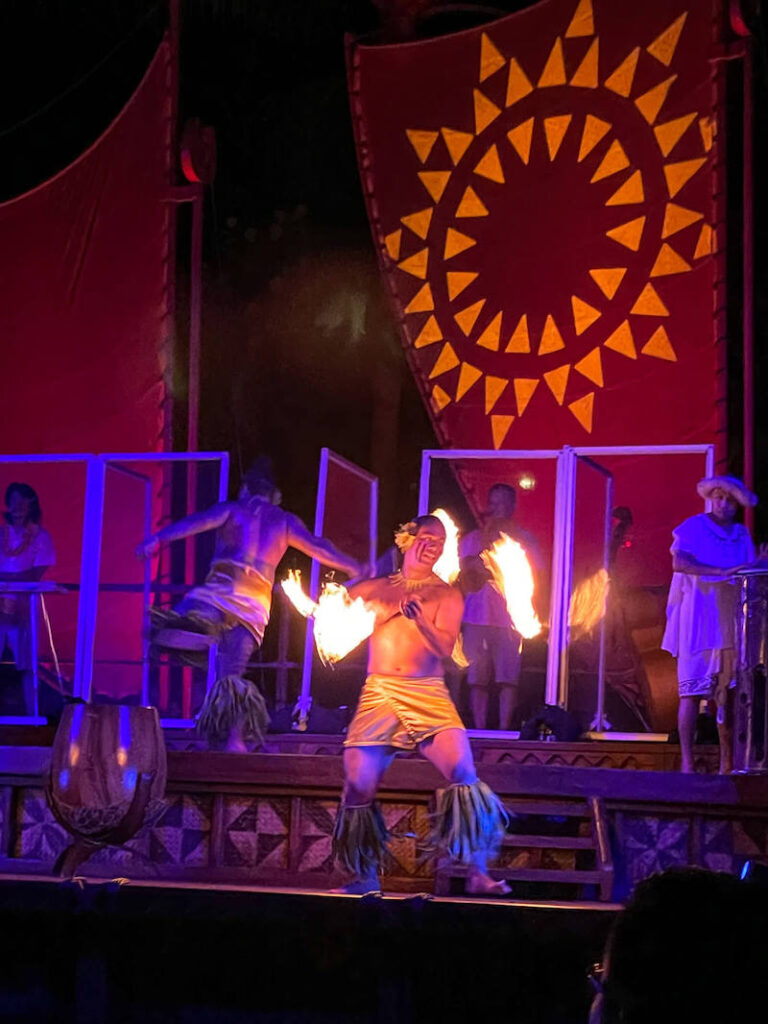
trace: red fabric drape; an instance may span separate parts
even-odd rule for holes
[[[161,450],[163,441],[166,388],[164,380],[171,326],[169,300],[173,269],[168,260],[174,209],[167,201],[172,165],[172,87],[169,43],[163,42],[135,93],[108,129],[80,158],[45,184],[0,206],[0,305],[2,324],[2,372],[0,376],[0,406],[3,411],[0,450],[8,454]],[[59,561],[54,576],[63,581],[77,580],[80,566],[84,472],[66,467],[0,465],[0,486],[17,478],[31,483],[40,493],[46,525],[54,537]],[[74,603],[53,598],[49,601],[63,658],[72,657]],[[129,538],[141,530],[141,491],[135,508],[107,499],[112,518],[106,534],[111,538],[122,535],[119,517],[124,514]],[[105,611],[100,646],[119,641],[124,615],[113,598],[110,612]],[[136,573],[130,549],[120,555],[112,548],[108,555],[110,579],[133,579]],[[136,652],[138,641],[123,629],[123,651]]]
[[[717,246],[721,156],[717,128],[718,82],[711,59],[718,33],[719,3],[658,0],[632,5],[603,0],[546,0],[528,10],[453,36],[402,45],[351,47],[349,57],[351,101],[362,177],[373,232],[408,356],[441,443],[447,447],[538,449],[573,444],[613,445],[709,442],[716,438],[716,354],[723,331],[721,275]],[[698,507],[688,479],[685,493],[667,497],[662,518],[652,508],[662,491],[659,465],[640,461],[618,481],[618,500],[643,511],[651,547],[643,554],[651,576],[668,574],[669,526]],[[496,474],[469,467],[460,476],[475,509],[484,504],[485,486]]]

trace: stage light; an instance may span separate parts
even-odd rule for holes
[[[522,490],[531,491],[536,488],[536,479],[531,473],[522,473],[518,479],[518,485]]]

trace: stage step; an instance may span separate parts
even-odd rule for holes
[[[607,901],[611,899],[614,873],[607,828],[607,821],[602,799],[593,795],[582,800],[562,801],[557,800],[511,799],[504,801],[505,808],[517,817],[550,819],[555,818],[568,819],[572,825],[580,821],[586,825],[587,834],[568,836],[546,834],[551,830],[551,820],[541,834],[535,833],[526,819],[526,834],[507,833],[502,843],[502,850],[525,850],[538,851],[538,860],[546,850],[574,851],[573,867],[537,867],[529,865],[502,864],[491,868],[490,875],[496,880],[506,880],[514,886],[515,882],[559,884],[579,887],[575,899],[588,899],[585,887],[597,886],[600,901]],[[468,867],[444,860],[438,864],[435,881],[435,894],[444,895],[451,893],[451,878],[466,878]],[[593,864],[586,868],[576,867],[577,851],[592,853]]]

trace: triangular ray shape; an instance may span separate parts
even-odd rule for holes
[[[485,379],[485,415],[489,414],[506,388],[509,382],[508,379],[487,375]]]
[[[688,271],[692,269],[691,265],[672,248],[668,243],[664,242],[660,250],[649,276],[654,277],[665,276]]]
[[[669,312],[656,291],[652,284],[648,283],[640,294],[630,312],[635,315],[668,316]]]
[[[636,170],[624,183],[605,203],[606,206],[625,205],[644,202],[644,193],[642,177],[640,170]]]
[[[691,210],[672,203],[668,202],[665,209],[665,213],[661,237],[663,239],[667,238],[688,226],[702,219],[704,215],[700,212]]]
[[[565,347],[564,343],[553,316],[550,313],[546,318],[545,324],[539,344],[538,355],[541,356],[561,349]]]
[[[418,335],[414,341],[414,348],[422,348],[444,339],[438,323],[434,315],[431,315],[426,322]]]
[[[698,259],[710,255],[715,251],[714,244],[714,232],[710,225],[706,223],[702,225],[694,254],[694,259]]]
[[[529,161],[534,121],[534,117],[531,117],[507,133],[507,137],[525,165],[527,165]]]
[[[399,258],[402,236],[402,229],[398,229],[385,236],[384,240],[384,244],[390,259],[396,262]]]
[[[455,218],[467,218],[488,216],[488,210],[472,188],[467,186],[455,214]]]
[[[479,315],[485,304],[486,299],[481,299],[458,313],[453,317],[465,336],[469,336]]]
[[[475,245],[476,240],[450,227],[446,230],[446,238],[444,250],[444,259],[447,260]]]
[[[505,354],[516,353],[529,353],[531,349],[528,329],[527,314],[523,314],[520,319],[513,333],[505,350]]]
[[[684,12],[663,32],[647,47],[647,52],[653,56],[668,68],[672,60],[688,12]]]
[[[673,75],[635,99],[635,103],[643,116],[650,125],[654,123],[667,97],[667,95],[672,84],[676,79],[678,75]]]
[[[628,321],[624,320],[620,326],[614,331],[604,343],[604,347],[608,348],[631,359],[637,359],[637,354],[631,329]]]
[[[594,34],[594,21],[592,4],[592,0],[579,0],[577,7],[566,31],[565,38],[574,38],[588,36]]]
[[[619,140],[615,139],[611,144],[589,182],[594,183],[622,170],[630,166],[629,160]]]
[[[482,371],[468,363],[464,362],[461,366],[456,392],[455,401],[459,402],[467,392],[482,376]]]
[[[664,165],[664,171],[670,199],[674,197],[694,175],[707,160],[703,157]]]
[[[450,302],[452,301],[479,276],[477,272],[448,272],[446,275],[447,288]]]
[[[491,415],[491,420],[492,432],[494,447],[497,451],[501,447],[515,418],[513,415]]]
[[[606,235],[619,243],[629,249],[636,252],[639,250],[646,217],[642,216],[631,221],[627,222],[607,231]]]
[[[433,213],[433,208],[429,207],[413,214],[402,217],[401,222],[423,240],[426,240]]]
[[[626,267],[616,267],[612,268],[603,268],[593,269],[588,272],[603,293],[608,299],[612,299],[616,293],[623,279],[627,269]]]
[[[505,180],[496,144],[493,144],[476,166],[473,172],[497,183],[503,184]]]
[[[698,124],[704,148],[707,153],[711,150],[716,132],[716,119],[713,115],[699,118]]]
[[[419,172],[418,176],[427,191],[435,202],[439,202],[450,178],[451,171],[431,171],[427,172]]]
[[[696,117],[696,112],[679,117],[654,127],[654,132],[659,146],[664,157],[667,157],[690,125]]]
[[[571,299],[575,334],[580,335],[602,315],[601,311],[593,307],[576,296],[572,296]]]
[[[672,362],[676,362],[677,358],[676,354],[663,325],[657,328],[646,343],[641,350],[642,354]]]
[[[588,433],[592,432],[594,402],[594,392],[590,392],[582,398],[568,404],[568,408],[577,420]]]
[[[498,351],[502,319],[502,312],[499,312],[488,325],[477,340],[476,344],[492,351]]]
[[[578,68],[572,78],[570,84],[573,87],[588,88],[597,88],[598,82],[599,42],[598,38],[595,38]]]
[[[441,412],[451,401],[450,396],[438,385],[434,385],[431,396],[432,402],[436,412]]]
[[[415,130],[407,129],[406,134],[422,165],[429,156],[439,133],[434,131]]]
[[[562,41],[559,36],[553,45],[540,78],[537,84],[538,88],[557,86],[566,84],[566,75],[563,54]]]
[[[611,124],[598,118],[591,114],[587,114],[585,120],[577,161],[581,162],[611,129]]]
[[[434,304],[430,283],[425,283],[414,296],[406,307],[404,312],[407,314],[426,312],[434,310]]]
[[[563,139],[572,119],[572,115],[560,115],[544,119],[544,126],[550,161],[554,160],[559,149]]]
[[[499,116],[501,112],[500,108],[481,92],[478,88],[473,89],[474,104],[475,124],[475,133],[478,135]]]
[[[604,384],[600,347],[596,347],[590,352],[574,365],[574,369],[593,383],[602,388]]]
[[[514,383],[514,387],[518,417],[522,416],[534,393],[540,382],[538,378],[531,379],[525,378],[515,378]]]
[[[605,87],[621,96],[626,98],[630,95],[640,52],[640,47],[636,47],[604,82]]]
[[[446,146],[454,166],[457,165],[472,142],[475,136],[471,133],[448,128],[442,128],[441,131]]]
[[[429,253],[429,248],[425,248],[397,264],[398,268],[422,280],[426,279]]]
[[[504,66],[506,60],[485,32],[481,36],[481,48],[479,81],[482,82]]]
[[[533,86],[515,58],[511,58],[510,61],[505,106],[509,107],[532,92]]]
[[[564,399],[571,367],[570,362],[544,374],[544,379],[558,404],[562,406]]]
[[[453,369],[459,365],[459,360],[453,348],[450,343],[446,342],[443,347],[429,375],[429,380]]]

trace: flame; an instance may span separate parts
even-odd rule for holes
[[[494,583],[504,598],[514,629],[528,640],[541,632],[542,626],[533,608],[534,580],[532,570],[524,548],[503,532],[490,549],[481,553],[483,563],[492,575]]]
[[[601,568],[591,576],[581,581],[572,592],[569,610],[569,625],[572,630],[576,630],[580,633],[591,633],[605,615],[606,605],[610,584],[609,576],[605,568]]]
[[[459,532],[457,526],[449,514],[443,508],[437,508],[431,513],[441,521],[446,531],[446,540],[443,552],[432,569],[444,582],[451,584],[459,577],[460,568],[458,538]]]
[[[288,576],[281,584],[283,591],[300,614],[305,617],[313,615],[317,607],[316,603],[304,592],[301,583],[301,573],[297,570],[289,570]]]
[[[326,664],[333,664],[347,655],[372,633],[375,625],[375,611],[367,606],[361,598],[352,599],[344,586],[334,582],[324,582],[317,604],[302,589],[300,571],[290,571],[287,579],[282,582],[283,590],[300,613],[306,617],[312,616],[315,620],[314,635],[316,646],[321,659]]]

